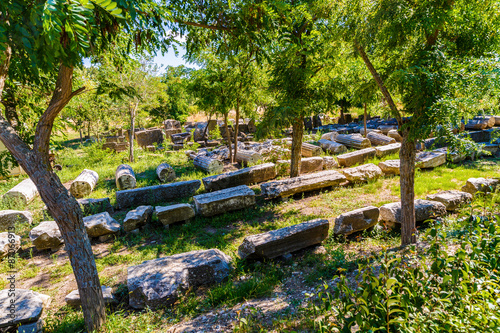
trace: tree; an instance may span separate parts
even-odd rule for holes
[[[418,140],[425,139],[440,124],[444,129],[459,125],[463,116],[468,117],[480,110],[482,98],[489,92],[491,67],[498,57],[497,51],[499,35],[499,1],[439,0],[429,0],[418,2],[398,0],[361,1],[354,0],[344,2],[339,8],[341,12],[338,21],[332,23],[333,28],[342,31],[344,40],[350,42],[361,57],[389,106],[390,114],[397,119],[403,140],[400,152],[401,167],[402,245],[416,242],[414,200],[414,182],[416,147]]]
[[[0,120],[0,139],[37,186],[41,197],[57,223],[63,236],[82,300],[82,307],[86,326],[88,331],[98,330],[105,321],[105,309],[97,271],[90,243],[82,221],[82,212],[77,202],[67,191],[51,168],[48,158],[49,143],[55,119],[72,98],[84,91],[84,86],[73,91],[73,75],[74,67],[80,65],[83,57],[99,54],[106,49],[120,30],[126,31],[139,48],[150,50],[163,46],[165,36],[164,11],[157,3],[143,0],[114,2],[101,0],[92,1],[64,1],[14,0],[0,2],[0,97],[3,91],[6,81],[35,82],[45,73],[52,73],[57,75],[50,102],[38,121],[32,148],[20,138],[9,122],[1,115]]]

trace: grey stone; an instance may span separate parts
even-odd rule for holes
[[[153,210],[153,206],[140,206],[135,209],[128,212],[125,217],[123,221],[123,227],[126,232],[129,232],[143,226],[147,224],[151,221],[151,218]]]
[[[176,205],[164,206],[159,206],[155,207],[155,214],[160,222],[165,226],[178,222],[182,221],[186,221],[190,219],[195,216],[195,212],[192,206],[188,204],[174,204]]]
[[[466,192],[454,190],[449,190],[447,191],[442,191],[438,193],[429,195],[427,196],[427,200],[436,201],[443,203],[448,211],[454,211],[460,206],[464,204],[472,202],[472,194]]]
[[[344,213],[338,216],[335,220],[334,234],[338,234],[347,235],[367,229],[377,224],[379,216],[379,209],[373,206],[370,206]]]
[[[324,161],[322,157],[316,156],[314,157],[301,158],[300,162],[301,164],[300,169],[300,173],[303,174],[320,171],[324,169]],[[289,175],[290,171],[291,161],[287,160],[279,160],[276,162],[276,166],[279,175]]]
[[[376,155],[376,149],[374,148],[365,148],[367,149],[363,149],[356,151],[340,155],[337,156],[338,165],[348,167],[359,163],[363,163],[366,159],[373,157]]]
[[[376,179],[383,176],[383,172],[379,167],[372,163],[366,164],[351,168],[338,170],[351,182],[357,183],[362,182],[366,182],[370,180]]]
[[[263,194],[270,198],[284,197],[288,197],[295,194],[339,185],[347,180],[345,176],[338,172],[333,170],[326,170],[293,178],[289,178],[281,180],[265,183],[260,186]]]
[[[211,249],[209,250],[201,250],[178,254],[162,258],[146,261],[141,264],[134,266],[128,268],[128,275],[127,280],[129,295],[129,303],[132,308],[137,309],[141,309],[148,307],[153,309],[163,306],[172,305],[178,298],[182,291],[195,287],[221,282],[227,277],[231,269],[231,258],[218,249]]]
[[[436,150],[434,151],[424,152],[417,154],[415,167],[423,169],[428,168],[433,168],[442,165],[446,163],[446,152],[444,152],[440,150]]]
[[[2,210],[4,211],[0,211],[0,232],[9,231],[9,228],[14,228],[16,223],[23,223],[32,224],[33,220],[32,214],[30,212],[26,211],[6,210]]]
[[[297,251],[306,247],[321,243],[328,236],[329,224],[328,220],[320,219],[316,219],[295,225],[255,235],[247,236],[238,249],[238,255],[243,259],[260,259],[264,258],[269,259],[275,258],[291,252]]]
[[[206,217],[225,213],[226,212],[246,208],[255,204],[255,192],[245,185],[235,187],[209,193],[198,195],[193,197],[197,213]]]
[[[0,259],[9,255],[9,253],[12,255],[16,253],[19,249],[21,245],[21,237],[13,233],[9,232],[4,232],[0,233]]]
[[[56,222],[54,221],[44,221],[30,231],[29,236],[31,241],[37,250],[51,249],[55,249],[59,247],[64,244],[64,240]]]
[[[330,156],[324,156],[323,159],[323,166],[324,170],[328,170],[336,168],[339,166],[335,158]]]
[[[276,167],[274,163],[267,163],[241,169],[236,171],[229,172],[217,175],[202,178],[204,186],[207,191],[215,191],[237,186],[242,185],[248,185],[267,181],[275,178],[277,175]]]
[[[0,329],[8,327],[14,328],[20,325],[32,323],[38,321],[42,314],[43,310],[50,302],[50,297],[46,295],[35,292],[31,290],[10,288],[8,289],[0,290],[0,310]]]
[[[378,146],[374,148],[376,151],[376,155],[377,157],[381,157],[395,153],[397,153],[399,152],[401,147],[401,143],[395,143],[386,145],[380,146]]]
[[[495,191],[496,187],[500,184],[500,179],[496,178],[488,178],[490,179],[482,178],[469,178],[466,183],[462,188],[462,191],[467,192],[473,195],[477,192],[482,192],[486,193],[490,192]]]
[[[21,202],[26,205],[30,202],[39,194],[36,186],[30,178],[27,178],[15,186],[6,193],[2,198],[8,202],[6,203],[12,202],[10,201],[17,202]]]
[[[30,323],[19,326],[17,330],[17,333],[42,333],[43,331],[43,321],[41,318],[37,321],[33,323]]]
[[[80,307],[81,305],[81,299],[79,294],[79,290],[77,289],[78,290],[74,290],[69,294],[65,297],[65,301],[68,306],[73,307]],[[112,293],[112,288],[110,287],[105,286],[101,286],[102,294],[103,292],[104,303],[107,305],[111,304],[115,304],[118,302],[115,298]]]
[[[445,205],[440,202],[418,199],[415,202],[415,216],[417,222],[421,222],[430,219],[443,216],[446,214],[446,209]],[[380,220],[391,223],[401,223],[401,202],[392,203],[386,204],[380,207]]]
[[[114,219],[106,212],[82,218],[87,232],[89,237],[98,237],[110,234],[117,233],[120,229],[120,224]]]
[[[117,191],[116,194],[116,198],[117,206],[121,209],[143,205],[153,205],[157,203],[166,202],[184,197],[191,196],[198,190],[201,184],[201,180],[191,180],[189,181],[185,181],[162,185],[152,186],[129,190]]]
[[[400,160],[398,159],[396,160],[387,160],[379,163],[378,165],[384,174],[388,174],[399,175],[400,173]]]
[[[113,214],[114,210],[110,202],[110,199],[108,198],[92,199],[88,198],[86,199],[79,199],[77,200],[83,212],[84,216],[87,216],[103,212],[108,212],[109,214]]]
[[[98,173],[92,170],[84,169],[74,180],[71,184],[70,189],[70,193],[76,198],[81,198],[88,195],[92,192],[96,185],[99,179]]]

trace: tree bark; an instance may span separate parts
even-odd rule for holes
[[[402,130],[403,141],[400,151],[400,170],[401,206],[401,242],[402,246],[414,243],[416,243],[416,226],[414,204],[415,195],[414,192],[415,164],[416,149],[414,140],[410,140],[409,136],[410,132],[408,128]]]
[[[228,115],[226,112],[224,115],[224,122],[226,129],[226,136],[228,143],[229,155],[229,159],[232,163],[233,160],[232,147],[231,141],[231,137],[228,125]]]
[[[234,163],[235,162],[238,149],[238,134],[239,128],[240,110],[240,101],[238,97],[237,101],[236,110],[236,119],[234,135],[234,142],[235,144],[233,158],[232,163]]]
[[[10,45],[7,45],[2,58],[0,58],[3,61],[0,65],[0,99],[2,99],[2,96],[5,84],[8,74],[11,59],[12,51]]]
[[[57,224],[65,241],[66,247],[79,290],[86,327],[89,332],[98,330],[105,321],[105,307],[96,266],[91,246],[83,222],[81,209],[78,203],[67,191],[56,174],[52,172],[48,157],[48,142],[45,146],[45,141],[50,139],[50,132],[52,128],[52,124],[58,112],[77,92],[55,91],[51,102],[39,122],[36,130],[35,141],[37,149],[31,149],[21,139],[9,123],[4,117],[0,115],[0,139],[33,181],[37,187],[41,197]],[[4,62],[0,68],[0,98],[8,70],[8,63]],[[60,71],[58,75],[66,75],[69,71]],[[63,90],[71,87],[71,85],[64,85]],[[61,85],[56,85],[56,90]]]
[[[15,93],[11,87],[7,85],[4,89],[4,94],[2,99],[2,103],[5,108],[5,118],[11,125],[16,130],[19,123],[19,119],[17,111],[17,101],[15,97]]]
[[[130,115],[131,127],[129,139],[129,162],[134,162],[134,148],[133,141],[134,143],[135,125],[135,119],[136,111],[138,107],[138,103],[136,103],[133,109],[130,110]]]
[[[355,48],[357,49],[365,64],[372,75],[375,81],[383,95],[390,108],[392,113],[399,123],[401,123],[401,118],[398,110],[393,100],[382,79],[374,67],[367,55],[362,45],[360,45],[355,39],[354,44]]]
[[[291,159],[290,173],[290,177],[298,177],[300,174],[301,159],[302,151],[302,142],[304,127],[304,116],[300,116],[295,119],[295,121],[292,125],[292,129],[293,131],[292,136]]]
[[[363,121],[364,125],[364,137],[368,136],[367,135],[367,106],[365,102],[364,105],[364,123]]]

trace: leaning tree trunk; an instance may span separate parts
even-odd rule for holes
[[[229,159],[232,163],[233,162],[232,145],[231,141],[231,137],[228,125],[228,115],[226,112],[224,115],[224,122],[226,130],[226,136],[228,143],[229,155]]]
[[[50,103],[37,124],[35,138],[32,149],[22,140],[6,120],[0,115],[0,139],[33,181],[37,187],[41,197],[57,224],[63,237],[81,297],[82,307],[86,328],[90,332],[99,330],[105,321],[105,307],[96,266],[90,242],[84,226],[81,209],[75,198],[71,196],[65,188],[56,174],[51,170],[48,153],[51,132],[54,120],[67,103],[76,95],[82,92],[84,87],[72,92],[73,68],[61,65],[55,89]],[[8,59],[0,68],[0,97],[6,76],[4,69],[8,67]]]
[[[415,196],[414,191],[415,169],[415,163],[416,149],[414,140],[409,140],[409,129],[403,129],[401,134],[402,134],[403,139],[400,151],[400,180],[401,202],[401,244],[404,246],[409,244],[416,243],[416,227],[414,203]]]
[[[302,151],[302,142],[304,127],[304,117],[299,115],[295,120],[292,126],[293,133],[292,134],[291,160],[290,177],[298,177],[300,174],[301,159]]]
[[[236,114],[236,119],[234,135],[234,142],[235,144],[233,158],[232,163],[234,163],[236,159],[238,148],[238,140],[239,122],[240,115],[239,104],[239,99],[237,99]]]

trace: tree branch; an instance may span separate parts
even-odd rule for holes
[[[225,31],[232,31],[236,29],[235,27],[227,27],[214,25],[210,25],[206,24],[193,22],[183,21],[177,19],[173,19],[174,22],[181,24],[186,24],[184,25],[199,27],[208,29],[212,30]]]
[[[0,102],[2,98],[3,91],[8,74],[12,52],[10,45],[7,45],[3,55],[4,59],[2,64],[0,64]]]
[[[68,67],[62,64],[60,67],[55,89],[49,105],[41,117],[37,125],[35,139],[33,147],[34,150],[41,153],[45,162],[48,162],[49,143],[54,121],[63,108],[68,104],[73,97],[81,93],[86,89],[82,87],[72,92],[73,67]]]

